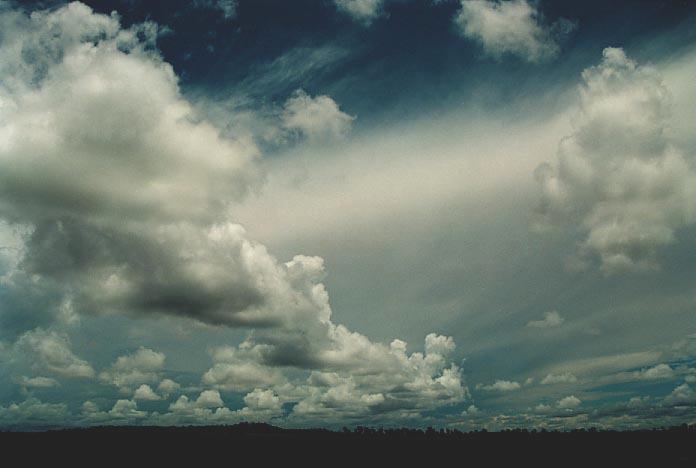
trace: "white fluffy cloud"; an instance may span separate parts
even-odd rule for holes
[[[528,322],[526,326],[533,328],[555,328],[561,326],[564,320],[556,310],[544,313],[544,318],[540,320],[532,321]]]
[[[292,132],[298,132],[313,141],[324,141],[344,138],[350,131],[354,117],[342,112],[336,102],[328,96],[323,95],[312,97],[302,90],[298,90],[285,102],[281,118],[283,128]]]
[[[406,343],[395,339],[389,347],[332,322],[328,293],[322,283],[325,272],[322,258],[299,255],[284,264],[269,254],[264,246],[249,239],[244,229],[233,221],[231,207],[258,184],[257,149],[249,142],[222,138],[217,128],[200,118],[180,93],[174,71],[153,49],[158,27],[151,24],[122,28],[116,15],[100,15],[78,2],[49,12],[0,14],[3,30],[11,40],[0,43],[0,70],[5,78],[0,93],[0,220],[21,229],[21,257],[2,281],[14,298],[32,297],[49,322],[66,303],[73,314],[119,313],[134,316],[175,315],[217,326],[248,327],[255,329],[241,346],[213,351],[214,366],[201,379],[209,387],[195,403],[180,399],[172,408],[175,420],[240,418],[211,396],[220,389],[248,393],[246,414],[278,413],[276,401],[296,404],[297,412],[332,412],[355,401],[380,412],[417,411],[462,401],[467,393],[458,367],[449,360],[455,344],[451,338],[428,335],[424,352],[406,353]],[[345,135],[352,120],[328,96],[311,97],[299,91],[286,103],[282,117],[285,128],[315,139]],[[120,358],[98,375],[102,382],[116,386],[123,394],[151,397],[152,386],[161,380],[165,355],[143,347]],[[60,359],[44,355],[48,371],[67,374],[93,375],[91,367],[71,354],[59,353]],[[91,411],[91,420],[148,416],[131,400],[119,400],[109,412]],[[336,375],[335,388],[304,381],[310,371]],[[3,300],[0,315],[20,323],[18,308]],[[174,392],[177,386],[167,383],[161,394]],[[219,407],[200,406],[210,398]],[[54,343],[62,339],[42,331]]]
[[[540,14],[535,5],[525,0],[511,0],[507,1],[493,0],[461,0],[461,9],[455,19],[455,23],[464,37],[477,41],[483,46],[485,52],[494,57],[498,58],[506,54],[512,54],[530,62],[537,62],[554,58],[559,52],[559,47],[554,37],[552,29],[567,33],[574,25],[566,20],[561,20],[552,27],[544,24]]]
[[[115,386],[125,393],[130,392],[132,388],[139,385],[153,383],[159,380],[160,376],[160,372],[163,368],[165,360],[165,354],[142,347],[133,353],[118,357],[110,367],[99,374],[99,378],[102,382],[110,384]],[[152,391],[151,387],[147,386],[146,387]]]
[[[178,391],[181,386],[176,382],[171,379],[165,378],[158,385],[157,389],[163,396],[167,397],[172,394]]]
[[[696,400],[696,393],[687,383],[683,383],[674,389],[670,394],[665,397],[664,401],[669,404],[675,405],[684,404],[693,404]]]
[[[381,14],[384,0],[333,0],[339,10],[346,14],[350,15],[354,19],[364,24],[368,25]]]
[[[16,343],[15,348],[18,354],[29,361],[32,368],[63,377],[72,378],[92,378],[95,373],[91,365],[86,361],[81,359],[72,352],[70,340],[67,335],[38,328],[22,335]]]
[[[576,228],[584,237],[570,266],[584,269],[597,256],[602,269],[606,274],[655,269],[659,267],[658,255],[661,248],[674,242],[676,230],[696,222],[696,176],[690,162],[670,144],[668,125],[670,113],[670,96],[655,68],[640,65],[627,57],[622,49],[606,48],[600,65],[584,70],[580,97],[580,109],[574,121],[574,133],[563,139],[559,147],[557,163],[539,166],[536,173],[543,191],[540,209],[545,224],[567,224]]]
[[[582,402],[581,400],[573,395],[562,398],[557,403],[558,408],[563,409],[573,409],[578,407]]]
[[[135,391],[133,395],[133,400],[156,401],[161,399],[161,397],[155,393],[153,389],[147,384],[141,384]]]
[[[668,379],[673,378],[675,374],[673,369],[667,364],[662,363],[652,367],[643,370],[638,373],[639,378],[646,380]]]

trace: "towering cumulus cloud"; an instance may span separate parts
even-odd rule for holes
[[[324,267],[321,257],[298,256],[285,263],[278,262],[263,246],[249,239],[242,227],[231,221],[231,205],[260,183],[256,167],[257,149],[249,142],[223,139],[215,127],[197,117],[189,103],[181,96],[172,67],[163,61],[154,47],[158,26],[144,23],[124,30],[116,17],[97,14],[78,2],[53,11],[28,14],[1,10],[0,83],[0,217],[16,234],[20,248],[8,271],[2,272],[0,315],[6,339],[15,339],[33,329],[83,314],[175,315],[217,326],[254,328],[249,338],[240,346],[214,352],[214,367],[202,377],[204,385],[250,392],[246,400],[258,408],[294,400],[298,412],[309,415],[340,411],[345,407],[364,412],[413,411],[462,400],[466,393],[457,366],[446,361],[455,346],[451,339],[432,334],[426,338],[425,353],[406,354],[406,343],[378,344],[331,321],[330,301],[322,282]],[[124,360],[101,374],[101,379],[132,390],[138,384],[155,383],[155,379],[131,379],[132,371]],[[75,357],[65,368],[91,369]],[[56,336],[44,330],[28,335],[33,339]],[[146,349],[147,353],[163,361],[164,357]],[[284,374],[293,367],[292,380]]]
[[[593,257],[598,257],[602,271],[609,273],[657,269],[659,248],[674,242],[676,230],[696,222],[696,175],[690,163],[670,143],[667,128],[670,111],[670,96],[657,71],[647,66],[641,66],[627,57],[622,49],[606,48],[600,64],[583,72],[583,84],[580,91],[580,109],[574,121],[574,132],[561,142],[558,152],[558,160],[555,165],[545,164],[539,167],[536,174],[543,191],[541,210],[545,222],[568,223],[578,228],[583,236],[574,264],[585,267]]]

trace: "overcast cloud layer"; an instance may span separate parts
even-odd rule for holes
[[[169,13],[149,11],[146,3],[113,1],[106,5],[56,2],[37,7],[0,1],[0,376],[0,428],[114,424],[205,424],[263,421],[286,426],[397,425],[460,427],[577,426],[633,427],[691,421],[696,393],[693,241],[696,207],[695,142],[692,133],[696,48],[681,36],[696,16],[689,10],[663,13],[653,30],[628,29],[623,39],[572,5],[522,1],[341,0],[307,3],[305,20],[281,9],[263,21],[252,1],[177,2]],[[407,42],[420,28],[433,42],[429,49]]]

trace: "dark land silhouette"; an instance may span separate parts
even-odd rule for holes
[[[362,464],[378,460],[417,463],[433,466],[436,461],[450,460],[459,467],[474,463],[525,462],[551,464],[558,466],[603,466],[607,463],[648,463],[655,466],[696,466],[696,425],[633,431],[621,431],[586,429],[567,431],[528,430],[518,429],[495,432],[480,431],[466,432],[449,429],[382,429],[359,427],[352,430],[333,431],[322,429],[285,429],[262,423],[242,423],[230,426],[148,427],[99,427],[31,432],[0,432],[0,452],[6,455],[20,455],[25,463],[41,460],[72,460],[104,466],[118,461],[121,466],[140,466],[140,462],[179,462],[191,466],[203,466],[203,460],[226,466],[235,466],[248,457],[256,462],[320,462],[329,466],[340,464]]]

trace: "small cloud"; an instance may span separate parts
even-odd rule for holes
[[[372,21],[382,14],[382,9],[384,0],[333,0],[338,10],[352,17],[356,21],[360,22],[367,26],[372,23]]]
[[[631,398],[630,398],[627,404],[628,407],[632,408],[636,408],[644,406],[649,402],[650,398],[649,396],[635,396]]]
[[[454,21],[462,36],[480,43],[486,53],[494,58],[500,58],[504,55],[514,55],[528,62],[542,62],[555,58],[560,50],[557,39],[567,35],[575,28],[575,23],[566,19],[562,19],[550,26],[543,22],[542,14],[537,10],[536,4],[523,0],[500,1],[496,0],[461,0],[461,8]]]
[[[573,409],[578,407],[582,402],[581,400],[573,395],[562,398],[557,404],[558,408],[563,409]]]
[[[639,378],[646,380],[669,379],[674,377],[674,370],[667,364],[662,363],[647,369],[642,370],[639,374]]]
[[[326,141],[345,138],[350,131],[355,118],[341,111],[338,105],[331,97],[323,95],[312,97],[299,88],[284,104],[283,111],[281,118],[283,128],[291,132],[296,132],[314,141]]]
[[[522,386],[518,382],[514,381],[501,380],[497,380],[496,382],[490,385],[483,385],[478,388],[490,391],[494,391],[507,392],[517,390]]]
[[[571,373],[568,372],[560,374],[548,374],[541,382],[542,385],[547,385],[562,384],[573,383],[577,382],[576,376]]]
[[[30,378],[23,375],[19,380],[20,385],[25,388],[50,388],[60,386],[60,383],[55,379],[47,377],[36,377]]]
[[[532,321],[528,322],[526,326],[532,328],[546,329],[547,328],[555,328],[561,326],[564,320],[557,311],[553,310],[545,313],[543,320]]]
[[[237,0],[195,0],[193,4],[194,8],[198,8],[216,10],[220,12],[223,16],[225,20],[227,20],[235,18],[237,14]]]
[[[159,383],[158,387],[158,391],[166,397],[167,396],[179,390],[180,386],[176,381],[166,378]]]
[[[133,398],[135,400],[156,401],[161,399],[160,396],[155,393],[150,386],[146,384],[143,384],[139,387],[138,387],[134,393]]]

